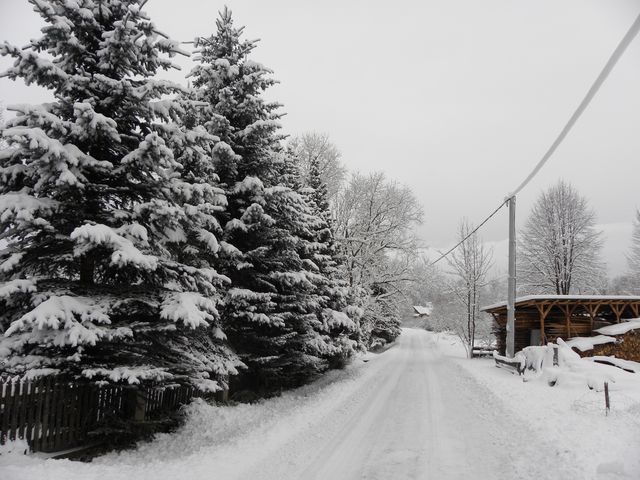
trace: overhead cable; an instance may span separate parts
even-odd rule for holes
[[[535,176],[559,146],[587,107],[598,91],[616,64],[640,30],[640,14],[638,16],[628,31],[612,54],[602,70],[585,96],[558,136],[530,174],[526,178],[513,192],[508,194],[506,198],[508,199],[519,193]]]
[[[444,258],[465,242],[469,238],[475,233],[490,219],[508,202],[508,199],[502,203],[483,221],[467,235],[463,239],[450,249],[430,264],[430,266],[434,265]]]
[[[475,233],[534,178],[565,138],[585,110],[628,47],[640,31],[640,13],[634,22],[631,26],[610,57],[600,73],[577,108],[555,140],[532,171],[520,185],[513,191],[507,195],[502,203],[471,232],[464,238],[454,246],[429,265],[434,265],[444,258],[456,249]]]

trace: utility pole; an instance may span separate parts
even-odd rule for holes
[[[509,198],[509,226],[508,277],[507,314],[506,341],[506,357],[513,358],[515,351],[515,303],[516,281],[516,242],[515,219],[515,214],[516,198],[515,195]]]

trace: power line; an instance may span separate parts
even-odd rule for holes
[[[464,238],[454,246],[431,263],[430,266],[434,265],[444,258],[456,249],[475,233],[505,205],[529,183],[534,178],[565,138],[585,110],[628,47],[640,31],[640,13],[636,19],[611,55],[604,67],[581,102],[560,133],[535,167],[522,183],[513,192],[508,194],[504,201],[471,232]]]
[[[597,78],[571,117],[555,140],[533,170],[519,186],[516,190],[507,195],[507,199],[512,197],[521,191],[540,170],[562,142],[594,97],[616,64],[640,30],[640,14],[635,21],[612,54]]]
[[[464,238],[460,242],[443,254],[433,262],[429,265],[432,266],[437,263],[448,255],[461,245],[469,238],[475,233],[495,215],[508,201],[507,199],[502,203],[487,217],[474,229]]]

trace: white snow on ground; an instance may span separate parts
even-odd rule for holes
[[[544,375],[535,380],[513,374],[506,370],[495,368],[493,360],[486,359],[460,360],[455,362],[473,376],[476,381],[490,389],[500,398],[502,407],[517,415],[534,433],[534,438],[543,439],[544,444],[537,445],[548,454],[547,463],[550,473],[543,478],[608,479],[640,479],[640,379],[640,375],[623,372],[615,367],[605,367],[613,370],[607,375],[618,379],[617,383],[610,383],[611,412],[605,416],[605,401],[602,387],[591,389],[587,388],[583,376],[575,375],[572,382],[570,372],[561,372],[563,380],[553,387],[548,386]],[[445,356],[459,356],[458,339],[446,334],[439,334],[439,349]],[[554,471],[553,465],[568,465],[574,472],[565,477]]]
[[[603,392],[590,391],[584,384],[560,384],[551,388],[542,380],[523,382],[522,378],[495,367],[493,359],[464,359],[464,351],[458,341],[450,335],[405,329],[394,347],[381,354],[357,360],[344,371],[331,372],[316,383],[257,404],[218,408],[199,402],[191,405],[188,423],[176,433],[164,435],[131,451],[104,456],[89,464],[10,454],[0,455],[0,476],[1,480],[148,479],[276,479],[281,480],[420,479],[636,479],[640,477],[640,387],[640,380],[625,383],[625,391],[611,389],[612,410],[605,417]]]

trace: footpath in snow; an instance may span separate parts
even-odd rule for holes
[[[0,476],[1,480],[148,479],[269,479],[296,480],[331,479],[339,480],[362,479],[635,479],[640,478],[640,389],[625,392],[612,390],[612,413],[605,418],[602,394],[579,385],[549,387],[544,381],[522,382],[521,378],[494,367],[493,360],[466,360],[455,337],[406,328],[394,347],[381,354],[357,360],[344,371],[331,372],[316,383],[256,404],[217,408],[198,401],[190,406],[188,423],[176,433],[163,435],[131,451],[107,455],[89,464],[16,455],[0,455]]]

